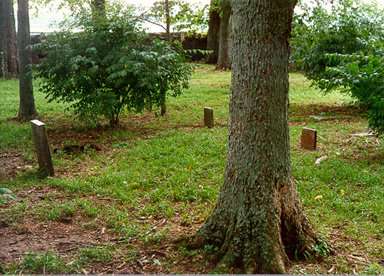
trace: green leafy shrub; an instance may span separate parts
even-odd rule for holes
[[[36,69],[36,77],[41,80],[40,90],[47,94],[48,99],[72,103],[71,107],[79,119],[97,122],[102,115],[113,124],[118,124],[119,116],[124,108],[138,112],[142,111],[146,106],[156,105],[161,106],[167,93],[176,96],[181,94],[183,88],[186,88],[193,68],[188,64],[182,48],[176,44],[171,45],[164,41],[157,40],[147,41],[145,33],[139,26],[139,19],[121,11],[107,12],[106,16],[95,20],[89,10],[84,9],[71,20],[61,24],[61,31],[49,35],[40,43],[32,48],[43,51],[46,55]]]
[[[360,104],[362,104],[367,111],[368,117],[369,128],[378,135],[384,134],[384,43],[375,43],[375,50],[366,54],[363,52],[347,55],[333,54],[326,56],[331,60],[335,61],[340,65],[332,67],[328,67],[328,71],[332,74],[332,78],[323,81],[325,85],[335,86],[351,93],[354,98],[358,99]]]
[[[189,1],[181,0],[168,0],[171,29],[171,32],[179,32],[184,31],[192,33],[195,32],[206,32],[208,25],[208,16],[209,6],[203,4],[199,2],[195,3],[190,3]],[[155,1],[152,6],[149,14],[149,18],[150,22],[155,22],[164,28],[164,31],[166,31],[166,14],[165,1],[161,0],[162,1]]]
[[[333,2],[331,10],[325,7],[324,3],[320,3],[314,7],[310,7],[302,5],[301,8],[304,12],[295,16],[291,45],[293,49],[291,58],[299,70],[301,70],[306,77],[325,91],[329,91],[338,87],[336,83],[326,81],[334,77],[333,72],[326,69],[329,67],[333,67],[338,65],[338,60],[328,58],[327,54],[353,54],[362,51],[371,51],[374,46],[371,41],[384,41],[383,17],[383,13],[375,3],[368,4],[358,0],[341,0]]]

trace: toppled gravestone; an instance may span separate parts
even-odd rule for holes
[[[349,119],[353,118],[353,116],[347,115],[311,115],[310,118],[314,119],[316,121],[323,121],[339,119]]]

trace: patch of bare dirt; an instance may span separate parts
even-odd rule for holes
[[[84,270],[78,273],[107,274],[170,274],[179,273],[194,274],[207,273],[213,266],[208,264],[202,267],[202,254],[195,254],[191,256],[185,256],[175,247],[172,241],[181,235],[193,233],[201,224],[192,226],[188,225],[182,226],[178,220],[169,221],[165,218],[157,220],[153,217],[150,222],[155,225],[152,229],[153,233],[160,231],[166,227],[170,230],[166,238],[160,243],[151,244],[136,239],[128,240],[113,231],[101,220],[90,218],[80,213],[55,220],[42,220],[32,211],[41,208],[41,203],[48,199],[52,202],[62,203],[69,200],[73,197],[50,187],[37,187],[17,192],[18,202],[12,201],[10,205],[0,204],[0,263],[6,264],[11,262],[18,261],[26,254],[30,252],[39,252],[44,253],[53,252],[66,259],[71,260],[78,254],[80,248],[89,247],[115,246],[116,251],[112,260],[106,263],[94,262],[84,266]],[[96,195],[86,197],[93,201],[95,205],[100,204],[106,205],[114,199],[102,198]],[[21,215],[11,211],[24,202],[28,202]],[[92,229],[87,229],[92,219]],[[172,267],[165,265],[169,263]]]
[[[115,246],[115,252],[112,259],[106,263],[92,262],[85,266],[79,273],[100,274],[203,274],[208,273],[213,269],[214,264],[203,259],[203,251],[190,255],[182,254],[171,242],[180,236],[192,234],[201,226],[201,222],[186,225],[182,223],[182,219],[175,218],[171,220],[164,218],[148,218],[142,223],[152,223],[152,234],[167,228],[169,233],[160,243],[146,243],[136,238],[128,240],[111,230],[102,219],[89,218],[80,213],[56,220],[41,220],[32,211],[41,208],[41,203],[47,200],[59,204],[74,198],[51,187],[35,187],[17,192],[18,202],[12,201],[10,205],[0,205],[0,264],[18,261],[26,254],[30,252],[54,252],[69,261],[74,259],[79,253],[79,249],[86,247],[92,247]],[[289,265],[287,273],[292,274],[302,273],[323,274],[351,273],[350,268],[356,267],[356,272],[360,272],[365,268],[371,266],[374,260],[369,259],[363,242],[351,238],[343,233],[344,223],[330,230],[329,241],[332,246],[332,253],[331,257],[325,257],[326,261],[298,262],[294,261]],[[96,205],[102,204],[106,206],[114,199],[102,198],[97,195],[86,196]],[[9,211],[28,201],[22,213],[18,215]],[[88,228],[90,220],[96,222],[96,227]],[[375,261],[384,262],[384,259]]]
[[[31,169],[32,167],[22,156],[20,152],[0,152],[0,184],[2,180],[4,180],[9,179],[16,176],[17,175],[21,172],[25,172]]]
[[[346,226],[347,222],[342,222],[330,230],[328,241],[331,246],[331,254],[318,262],[303,262],[293,261],[291,265],[287,270],[287,274],[365,274],[364,271],[376,263],[384,264],[384,258],[372,260],[368,254],[369,248],[366,248],[366,244],[362,240],[353,239],[349,236],[343,233],[343,228]],[[381,238],[377,240],[377,244],[381,244],[382,242]]]

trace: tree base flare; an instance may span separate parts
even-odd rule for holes
[[[235,272],[240,273],[284,274],[290,261],[296,259],[308,259],[308,255],[314,260],[318,255],[315,249],[321,243],[316,234],[302,207],[292,181],[288,182],[281,186],[268,205],[263,207],[257,201],[255,196],[249,196],[247,200],[234,200],[229,204],[220,200],[204,226],[193,237],[185,237],[179,240],[179,244],[190,249],[203,248],[216,248],[212,254],[206,256],[217,264],[214,272],[227,273]],[[234,202],[244,201],[242,205]]]
[[[34,119],[39,115],[36,112],[32,114],[21,114],[19,113],[14,119],[21,122],[28,122],[33,119]]]

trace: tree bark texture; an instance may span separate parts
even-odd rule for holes
[[[277,273],[285,273],[289,257],[293,257],[295,252],[299,254],[317,242],[317,235],[300,202],[293,178],[291,167],[288,116],[288,102],[289,82],[288,71],[289,43],[292,15],[296,0],[272,0],[268,1],[248,0],[233,0],[232,5],[233,16],[232,21],[232,81],[230,102],[228,151],[224,179],[218,202],[205,224],[195,235],[195,243],[215,245],[219,247],[216,257],[218,262],[218,271],[230,271],[235,268],[235,272],[272,274]]]
[[[231,1],[227,0],[222,0],[220,6],[221,10],[220,17],[219,43],[219,48],[218,59],[216,67],[216,70],[226,70],[231,68],[231,59],[230,50],[231,44],[230,37],[231,31],[230,27],[231,9]]]
[[[18,64],[17,41],[13,3],[13,0],[2,0],[0,8],[0,77],[16,77],[18,73]]]
[[[30,64],[32,63],[30,50],[26,48],[30,45],[30,37],[29,14],[29,9],[28,0],[18,0],[18,40],[19,62],[19,81],[20,99],[18,119],[23,121],[32,119],[33,117],[37,116],[37,112],[35,106],[33,91],[32,78]]]
[[[91,3],[91,7],[93,16],[96,22],[97,22],[106,17],[106,4],[105,0],[92,0]]]
[[[209,14],[209,26],[207,36],[207,50],[211,50],[214,52],[209,54],[208,54],[206,58],[206,63],[211,64],[216,64],[218,59],[219,47],[219,42],[220,20],[220,15],[218,12],[218,8],[216,3],[215,1],[217,0],[211,0],[211,4]]]

